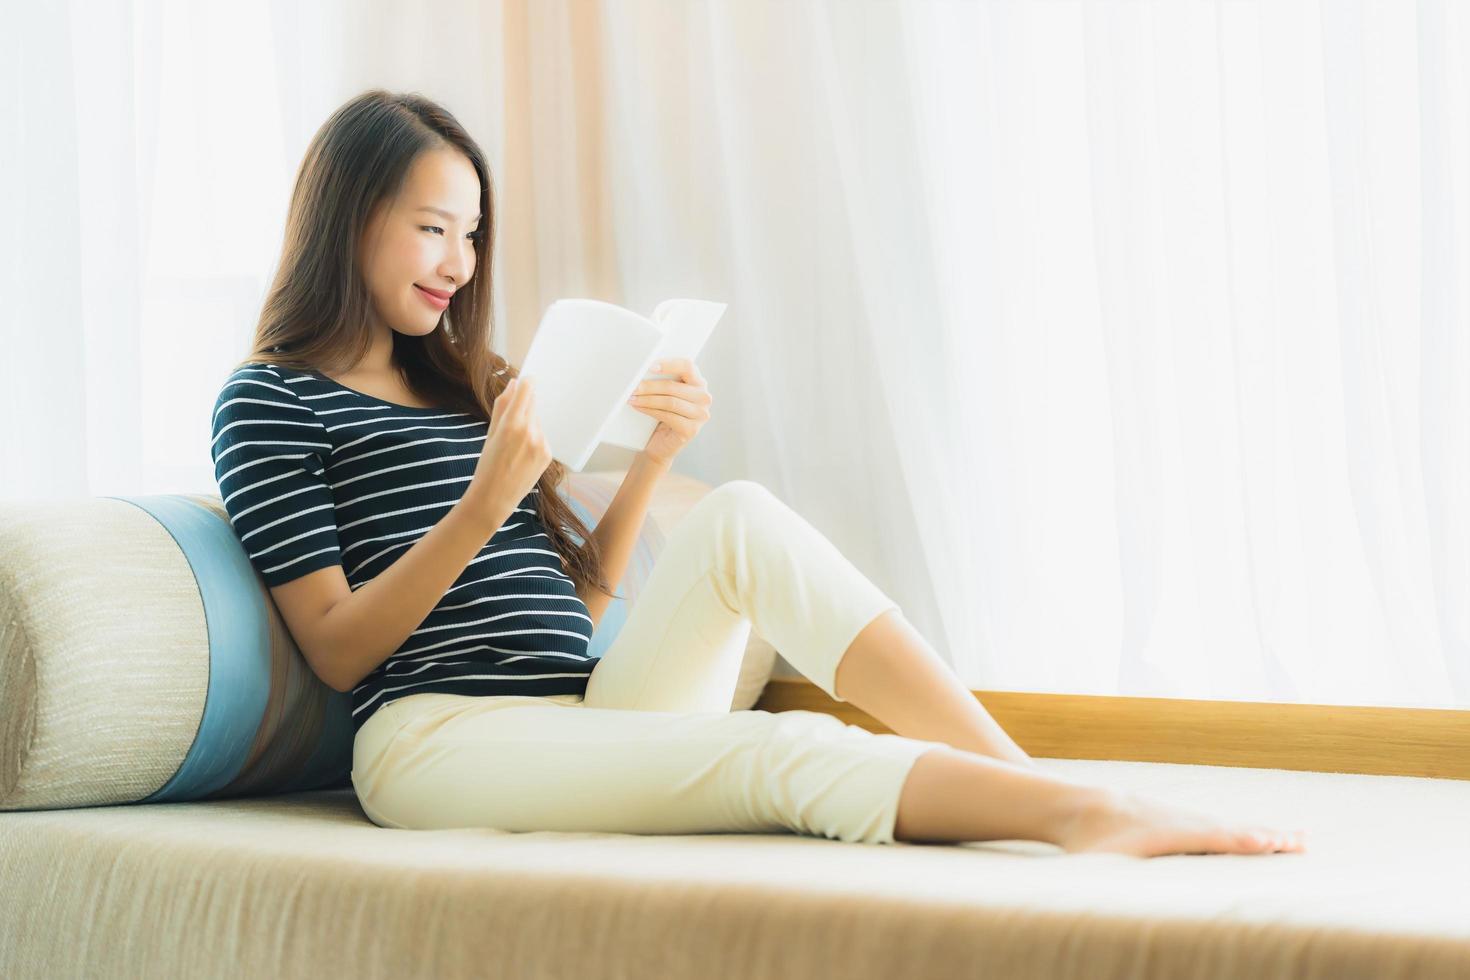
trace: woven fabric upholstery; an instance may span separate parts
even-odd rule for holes
[[[302,658],[261,577],[249,563],[217,495],[178,494],[137,497],[93,497],[54,502],[0,501],[0,810],[24,810],[255,796],[349,786],[352,734],[349,696],[322,684]],[[712,487],[671,472],[660,480],[628,569],[592,640],[590,652],[599,657],[611,646],[675,522]],[[572,473],[561,490],[589,528],[600,520],[623,478],[623,471]],[[753,632],[732,710],[753,707],[771,674],[776,652]]]

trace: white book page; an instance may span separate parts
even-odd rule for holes
[[[653,359],[663,335],[659,324],[613,304],[587,299],[561,299],[547,307],[519,374],[534,381],[536,416],[554,458],[573,471],[580,471],[598,444],[598,435],[616,406],[624,408],[646,365]]]
[[[725,303],[693,299],[673,298],[661,302],[650,319],[663,328],[663,337],[646,359],[598,437],[598,441],[638,451],[643,449],[657,427],[658,420],[626,403],[627,398],[632,395],[638,384],[647,378],[675,379],[676,375],[668,372],[647,374],[647,366],[653,362],[674,358],[696,359],[727,307]]]

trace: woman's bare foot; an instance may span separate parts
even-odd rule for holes
[[[1304,852],[1306,830],[1278,831],[1263,826],[1235,823],[1131,791],[1113,790],[1099,794],[1097,802],[1078,811],[1057,843],[1067,852],[1114,852],[1146,857],[1174,854]]]

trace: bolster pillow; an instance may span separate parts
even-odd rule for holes
[[[353,733],[349,696],[320,682],[300,654],[264,583],[240,543],[217,494],[79,498],[60,502],[0,501],[0,810],[25,810],[255,796],[349,786]],[[657,488],[628,569],[592,638],[588,652],[599,657],[612,645],[674,524],[712,487],[670,472]],[[571,473],[560,491],[589,528],[605,513],[625,474],[620,470]],[[751,708],[772,674],[776,652],[752,630],[732,710]]]

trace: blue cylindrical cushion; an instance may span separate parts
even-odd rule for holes
[[[218,496],[180,494],[0,503],[0,811],[253,796],[350,785],[352,736],[350,697],[321,683],[301,656],[267,589],[241,547]],[[656,491],[625,575],[591,640],[591,653],[599,657],[612,645],[672,526],[711,487],[689,478],[667,473]],[[622,471],[572,473],[561,491],[582,520],[594,528],[622,482]],[[751,707],[770,676],[775,652],[753,632],[733,709]]]

